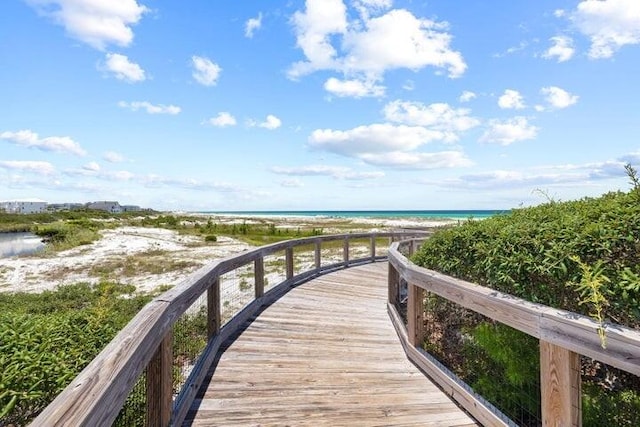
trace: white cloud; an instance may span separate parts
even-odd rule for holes
[[[479,120],[473,117],[469,116],[470,110],[466,109],[454,109],[446,103],[437,103],[426,105],[419,102],[413,102],[396,100],[389,103],[384,107],[383,111],[386,119],[390,121],[411,125],[421,126],[443,133],[441,139],[446,142],[453,142],[459,140],[459,133],[466,131],[480,124]]]
[[[8,131],[0,133],[0,139],[5,140],[20,146],[38,149],[43,151],[67,153],[82,156],[87,154],[85,150],[76,142],[66,136],[62,137],[56,136],[40,138],[38,134],[30,130],[22,130],[15,132]]]
[[[384,86],[375,85],[375,81],[363,81],[355,79],[353,80],[342,80],[332,77],[325,82],[324,87],[325,90],[339,97],[352,97],[356,98],[367,97],[379,97],[384,96],[385,90]]]
[[[490,120],[488,128],[480,138],[480,142],[497,143],[505,146],[517,141],[532,139],[536,137],[539,129],[529,123],[526,117],[518,116],[504,121],[496,120]]]
[[[219,112],[218,115],[207,120],[206,119],[206,123],[218,127],[236,126],[237,122],[234,116],[227,112]]]
[[[31,172],[42,175],[51,175],[55,173],[55,169],[51,163],[43,161],[0,161],[0,167],[9,170],[15,170],[25,172]]]
[[[579,3],[576,9],[570,14],[570,18],[579,31],[588,37],[591,42],[589,57],[593,59],[608,58],[625,45],[631,45],[640,44],[640,3],[636,0],[584,0]]]
[[[344,44],[348,53],[344,59],[344,67],[348,70],[379,75],[390,69],[405,68],[416,70],[429,66],[447,69],[450,78],[460,77],[465,71],[467,67],[460,53],[450,49],[451,35],[445,32],[448,24],[418,18],[405,9],[395,9],[379,17],[372,18],[365,22],[365,29],[361,31],[351,31],[345,35]]]
[[[420,126],[393,125],[385,123],[361,126],[345,131],[326,129],[314,130],[309,138],[310,147],[332,152],[351,157],[360,157],[364,154],[373,153],[382,153],[396,151],[407,151],[414,150],[427,143],[435,140],[442,139],[442,133],[435,131],[430,131]]]
[[[290,179],[281,181],[280,184],[282,187],[289,188],[299,188],[304,187],[304,183],[300,180],[296,178],[292,179]]]
[[[254,37],[253,36],[255,31],[260,29],[262,24],[262,13],[259,13],[257,17],[248,19],[245,24],[245,37],[250,38]]]
[[[265,121],[258,124],[257,125],[257,126],[270,130],[274,130],[280,127],[282,123],[280,119],[279,118],[275,116],[270,114],[269,116],[268,114]]]
[[[405,9],[385,10],[391,7],[392,3],[384,0],[358,1],[352,4],[360,13],[360,19],[349,20],[346,6],[342,0],[307,0],[305,10],[296,12],[292,20],[297,40],[297,45],[303,52],[306,60],[293,63],[288,72],[289,78],[296,79],[319,70],[332,70],[343,74],[346,81],[368,82],[373,86],[382,81],[386,71],[399,68],[406,68],[416,71],[428,66],[446,70],[451,78],[460,77],[467,67],[460,53],[450,48],[451,40],[447,24],[417,17]]]
[[[127,56],[115,53],[107,53],[105,62],[102,68],[107,71],[113,74],[117,79],[132,83],[144,81],[146,78],[145,72],[138,64],[131,62]]]
[[[443,181],[437,184],[445,188],[490,189],[521,188],[538,188],[543,185],[556,186],[576,185],[582,188],[592,182],[624,177],[625,175],[624,165],[630,161],[640,162],[640,153],[631,153],[614,160],[574,165],[555,165],[531,168],[526,170],[498,170],[460,176],[460,177]]]
[[[464,102],[468,102],[477,97],[477,96],[474,92],[468,91],[463,91],[463,92],[459,98],[459,102],[466,103]]]
[[[374,153],[365,154],[360,157],[368,164],[379,166],[403,169],[436,169],[473,166],[473,162],[469,159],[461,151],[445,151],[432,153],[404,152]]]
[[[83,168],[84,170],[92,172],[98,172],[101,170],[100,165],[96,162],[90,162],[83,166]]]
[[[287,167],[272,167],[271,171],[276,174],[294,176],[328,176],[336,179],[353,180],[365,180],[382,178],[386,175],[382,172],[356,172],[351,169],[346,167],[319,165],[310,165],[306,166],[285,168]]]
[[[296,78],[319,69],[331,69],[337,66],[336,58],[337,52],[331,43],[330,36],[334,34],[344,34],[347,29],[346,7],[342,0],[307,0],[305,12],[295,11],[292,20],[296,34],[297,46],[302,49],[307,61],[294,64],[289,71],[289,77]]]
[[[181,112],[181,108],[177,106],[171,105],[156,104],[152,104],[146,101],[138,101],[130,102],[120,101],[118,104],[119,107],[129,109],[133,111],[137,111],[141,109],[145,110],[148,114],[165,114],[176,115]]]
[[[195,55],[191,57],[194,70],[192,74],[193,78],[199,83],[205,86],[215,86],[222,70],[220,66],[209,59],[205,57],[195,56]]]
[[[498,103],[499,107],[503,109],[521,109],[525,108],[522,95],[518,91],[510,89],[506,89],[503,95],[499,96]]]
[[[556,59],[558,63],[567,61],[572,58],[575,52],[575,48],[573,46],[573,39],[567,36],[560,35],[549,38],[553,45],[546,51],[545,51],[542,57],[548,59]]]
[[[544,87],[541,89],[541,93],[546,96],[546,100],[553,108],[560,109],[566,108],[578,102],[579,96],[570,94],[570,93],[558,87],[551,86],[549,87]]]
[[[104,1],[88,0],[27,0],[27,2],[41,14],[50,18],[56,23],[63,26],[70,36],[87,44],[97,49],[103,50],[108,44],[114,44],[125,47],[131,44],[134,35],[131,26],[137,24],[144,14],[150,10],[135,0]]]
[[[108,151],[103,153],[103,159],[111,163],[118,163],[123,162],[127,159],[121,154],[114,151]]]

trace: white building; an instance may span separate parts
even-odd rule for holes
[[[40,213],[46,211],[47,207],[47,202],[39,199],[19,199],[21,200],[0,201],[0,210],[8,213],[19,214],[23,214]]]

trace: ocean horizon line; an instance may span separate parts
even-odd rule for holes
[[[256,216],[274,217],[278,216],[305,217],[351,218],[418,218],[425,219],[429,218],[438,219],[451,219],[486,218],[498,215],[510,213],[509,209],[484,209],[480,210],[466,209],[464,210],[277,210],[221,211],[211,210],[195,212],[200,214],[219,215]]]

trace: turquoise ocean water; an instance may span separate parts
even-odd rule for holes
[[[460,220],[472,218],[477,219],[482,219],[501,214],[509,213],[509,210],[392,210],[384,210],[324,211],[321,210],[317,211],[211,211],[199,212],[205,214],[231,215],[246,216],[293,216],[316,217],[347,218],[410,218],[433,219],[455,219]]]

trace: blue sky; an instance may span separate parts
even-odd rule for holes
[[[640,166],[640,4],[637,0],[535,1],[526,0],[424,1],[362,0],[253,1],[69,0],[4,0],[0,6],[0,199],[39,198],[51,202],[109,200],[167,210],[456,209],[512,208],[545,202],[545,197],[568,200],[629,188],[623,165]]]

